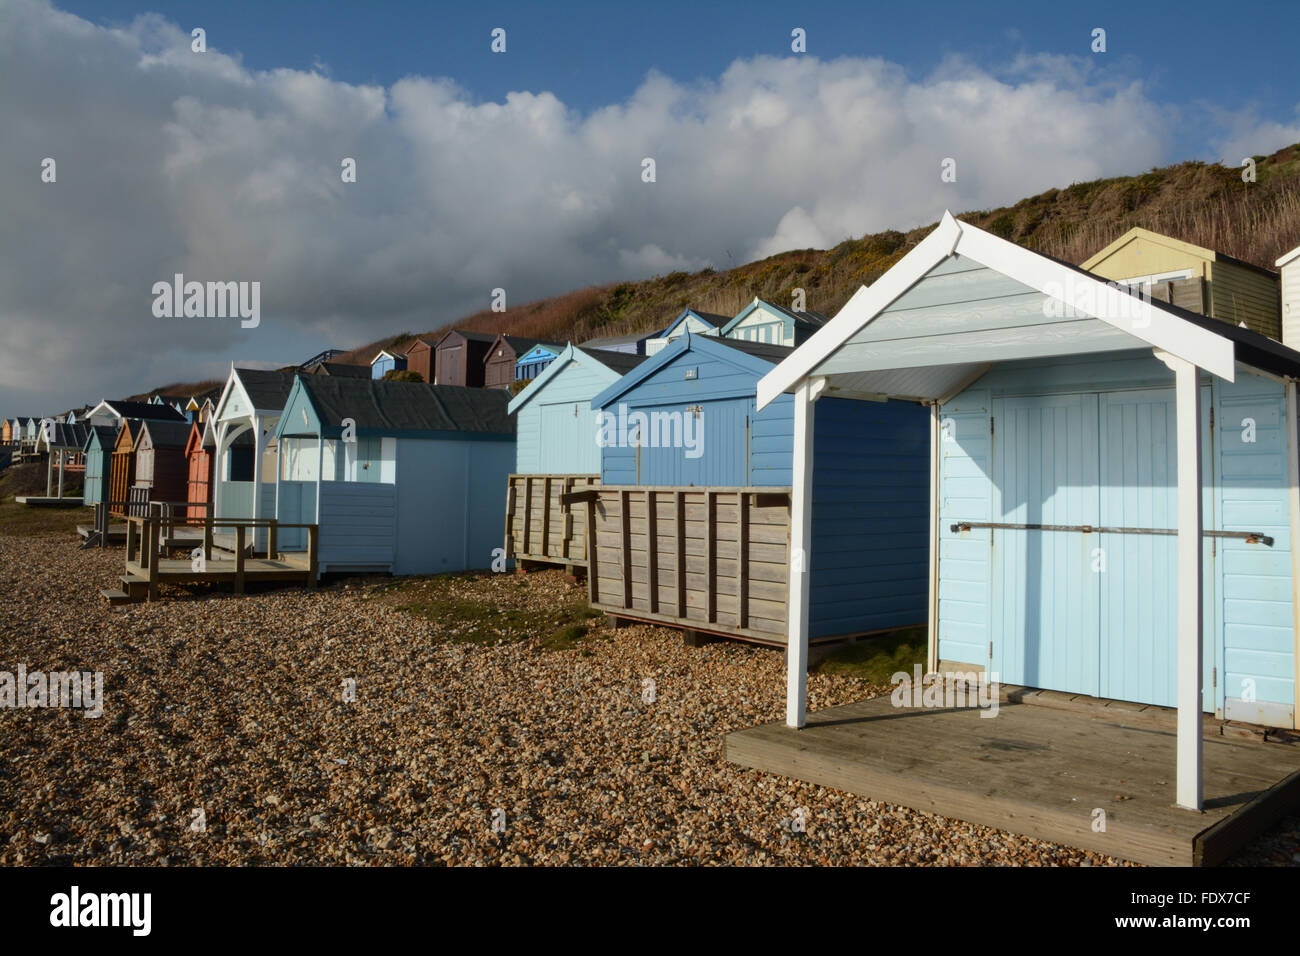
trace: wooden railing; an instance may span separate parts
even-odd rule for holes
[[[251,519],[221,519],[208,516],[201,519],[184,518],[177,521],[174,517],[175,508],[189,503],[167,503],[172,506],[173,518],[164,519],[161,508],[155,508],[152,514],[143,517],[131,516],[127,518],[126,564],[137,564],[149,579],[149,599],[155,600],[160,579],[159,572],[164,526],[174,527],[179,524],[203,528],[201,548],[202,563],[194,575],[201,578],[208,563],[213,561],[213,539],[215,530],[233,528],[235,537],[234,566],[235,593],[243,593],[246,562],[250,559],[247,530],[266,529],[268,546],[264,554],[266,559],[279,559],[278,538],[280,529],[307,529],[307,584],[314,587],[318,576],[318,525],[283,523],[271,518]],[[197,555],[190,559],[197,563]]]
[[[587,563],[586,528],[583,522],[575,522],[569,507],[562,503],[564,496],[599,486],[599,475],[575,474],[509,474],[507,484],[505,527],[505,549],[507,557],[519,561],[535,561],[584,567]]]

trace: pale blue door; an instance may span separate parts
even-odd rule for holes
[[[1100,582],[1092,567],[1098,534],[1026,529],[995,529],[992,534],[992,638],[990,668],[1002,682],[1093,695],[1099,694],[1098,605]],[[994,401],[994,481],[993,522],[1023,525],[1095,525],[1099,524],[1097,398],[1095,394],[1006,398]]]
[[[1177,538],[1170,535],[1130,533],[1101,535],[1101,696],[1164,706],[1176,706],[1177,622]],[[1172,388],[1107,393],[1100,397],[1101,523],[1106,527],[1177,530],[1177,463],[1175,394]],[[1213,561],[1214,539],[1204,542],[1205,640],[1203,685],[1205,710],[1215,711],[1215,669],[1217,659]],[[1202,487],[1211,487],[1212,439],[1203,441]],[[1203,526],[1215,527],[1213,494],[1203,494]],[[1210,389],[1202,388],[1202,426],[1208,426]]]

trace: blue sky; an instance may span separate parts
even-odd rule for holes
[[[297,362],[327,347],[352,347],[405,331],[426,332],[488,306],[494,289],[505,289],[510,307],[584,286],[749,261],[793,248],[827,248],[849,237],[934,223],[943,212],[994,208],[1049,189],[1194,158],[1232,163],[1300,141],[1294,71],[1300,4],[930,3],[363,4],[284,2],[0,1],[0,327],[0,414],[53,412],[179,380],[223,377],[231,362],[266,367]],[[262,321],[253,329],[231,321],[155,317],[151,288],[180,273],[192,281],[260,282]],[[792,28],[807,30],[807,54],[790,51]],[[490,31],[507,30],[507,53],[490,52]],[[209,50],[194,53],[189,31],[205,29]],[[1095,27],[1106,30],[1107,53],[1090,52]],[[357,182],[340,182],[340,163],[355,159]],[[40,179],[45,158],[57,159],[57,182]],[[956,181],[940,181],[940,164],[955,160]],[[641,177],[646,158],[657,163],[653,184]]]
[[[667,2],[477,3],[325,3],[302,0],[191,0],[154,4],[115,0],[61,3],[61,7],[97,23],[127,22],[140,13],[158,10],[181,25],[204,26],[212,46],[238,54],[251,69],[326,67],[340,81],[389,85],[408,73],[452,77],[478,99],[499,100],[513,90],[548,90],[576,109],[589,110],[626,99],[653,69],[685,82],[716,76],[732,59],[760,54],[787,55],[791,28],[807,30],[809,54],[827,59],[845,56],[882,56],[919,76],[932,70],[947,56],[958,55],[993,69],[1020,53],[1089,54],[1092,28],[1107,29],[1107,67],[1123,78],[1142,80],[1152,98],[1190,108],[1209,103],[1231,112],[1246,107],[1279,119],[1294,119],[1297,98],[1293,59],[1300,34],[1300,3],[1269,0],[1238,5],[1215,2],[999,2],[769,2],[730,4]],[[1210,157],[1204,129],[1191,122],[1180,127],[1172,147],[1182,156]],[[488,50],[488,35],[495,26],[507,29],[508,56],[494,56]]]

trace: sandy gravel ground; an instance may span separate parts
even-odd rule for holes
[[[568,650],[543,640],[582,597],[556,573],[464,579],[456,584],[461,597],[513,609],[500,644],[464,643],[462,629],[407,613],[382,585],[360,582],[244,596],[170,589],[172,600],[111,610],[96,593],[121,574],[119,551],[78,551],[66,536],[0,537],[0,669],[99,670],[105,673],[105,714],[97,721],[66,710],[0,711],[0,864],[863,864],[867,865],[1114,864],[1108,858],[729,766],[720,755],[725,732],[782,717],[784,673],[780,654],[732,642],[686,649],[674,632],[642,626],[614,631],[600,621]],[[1290,817],[1234,862],[1300,864],[1300,821]],[[812,676],[809,706],[819,708],[865,697],[864,685],[847,677]],[[795,807],[806,810],[806,833],[790,827]],[[655,702],[643,701],[644,679],[655,681]],[[344,701],[345,681],[355,681],[356,702]]]

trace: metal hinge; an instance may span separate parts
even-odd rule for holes
[[[1212,688],[1217,688],[1217,666],[1212,668]]]
[[[995,432],[995,419],[991,415],[990,420],[990,435],[993,435]]]
[[[1209,410],[1209,427],[1212,432],[1215,427],[1215,411],[1212,405]]]
[[[993,656],[993,641],[989,641],[989,659],[992,660]]]

